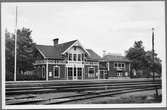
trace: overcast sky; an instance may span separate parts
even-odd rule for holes
[[[106,50],[107,53],[119,53],[124,55],[125,51],[134,45],[134,41],[142,40],[144,44],[146,50],[151,50],[151,28],[154,27],[155,29],[155,52],[159,54],[158,56],[162,59],[165,55],[165,9],[163,1],[150,1],[148,2],[144,1],[141,2],[64,2],[42,3],[2,3],[2,28],[4,33],[5,27],[9,32],[14,32],[15,22],[15,10],[16,4],[18,7],[18,28],[26,27],[32,29],[32,39],[38,44],[49,45],[53,45],[53,38],[59,38],[59,43],[61,43],[72,40],[78,39],[85,48],[89,48],[93,50],[101,56],[102,56],[103,50]]]

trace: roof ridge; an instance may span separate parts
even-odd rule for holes
[[[75,41],[78,41],[76,40],[72,40],[70,41],[61,43],[57,45],[57,46],[61,45]],[[47,45],[37,44],[38,47],[38,45],[41,46],[46,46],[55,47],[52,45]]]
[[[62,45],[68,43],[75,41],[78,41],[76,40],[70,40],[72,41],[64,42],[57,45]]]
[[[38,44],[35,46],[47,46],[54,47],[51,45],[44,45]]]

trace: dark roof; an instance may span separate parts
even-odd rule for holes
[[[72,40],[74,41],[67,42],[60,44],[59,44],[55,46],[40,45],[36,45],[37,48],[41,53],[42,54],[47,58],[48,58],[63,59],[62,54],[65,50],[69,48],[72,44],[76,42],[78,40]],[[91,60],[97,60],[102,58],[92,50],[90,49],[86,49],[90,55],[89,58]]]
[[[58,45],[58,46],[61,50],[61,52],[63,52],[67,49],[74,43],[78,40],[74,40],[72,41],[66,42]]]
[[[38,48],[40,52],[47,58],[51,58],[62,59],[62,57],[61,53],[63,52],[75,42],[78,40],[74,40],[69,42],[68,42],[56,45],[57,46],[51,46],[43,45],[39,45],[35,46],[37,47],[37,50]]]
[[[90,56],[89,55],[88,59],[93,60],[100,60],[101,58],[99,55],[92,50],[90,49],[85,49],[89,52]]]
[[[119,55],[105,55],[102,59],[102,60],[113,61],[127,62],[129,62],[131,61],[126,58],[126,57]]]

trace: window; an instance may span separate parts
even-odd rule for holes
[[[115,63],[114,66],[116,68],[125,68],[125,63]]]
[[[81,54],[78,54],[78,61],[81,61]]]
[[[84,61],[84,54],[82,54],[82,61]]]
[[[122,68],[126,67],[125,66],[123,62],[122,64]]]
[[[77,72],[78,70],[78,76],[81,77],[82,75],[82,68],[78,68]]]
[[[45,66],[42,66],[42,78],[45,78]]]
[[[95,68],[91,67],[89,68],[88,69],[88,74],[89,72],[88,77],[93,78],[91,77],[95,77]]]
[[[61,77],[60,76],[60,67],[58,66],[54,66],[53,69],[53,76],[57,78]]]
[[[116,62],[114,66],[117,67],[117,63]]]
[[[72,54],[70,52],[69,57],[70,62],[72,59]]]
[[[76,61],[76,54],[73,54],[73,60]]]
[[[71,77],[72,77],[72,68],[70,67],[68,67],[68,76]]]
[[[74,50],[76,50],[76,46],[75,45]]]

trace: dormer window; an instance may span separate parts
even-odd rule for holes
[[[82,61],[84,61],[84,54],[82,54]]]
[[[78,54],[78,61],[81,61],[81,54]]]
[[[72,59],[72,54],[70,52],[69,57],[70,62]]]
[[[76,51],[76,46],[74,46],[74,50]]]
[[[76,61],[76,54],[73,54],[73,61]]]

